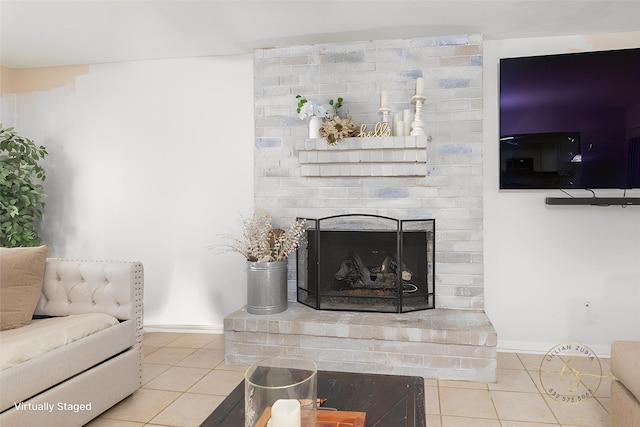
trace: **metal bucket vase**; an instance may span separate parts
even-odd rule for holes
[[[247,281],[247,312],[253,314],[259,314],[263,315],[279,313],[287,309],[287,259],[282,261],[266,262],[248,262]]]

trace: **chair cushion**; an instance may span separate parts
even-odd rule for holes
[[[49,247],[45,245],[37,247],[11,248],[0,248],[0,330],[4,330],[16,328],[30,324],[32,317],[41,294],[46,261],[48,255]]]
[[[2,342],[2,350],[0,354],[0,372],[22,363],[36,358],[47,353],[60,348],[97,333],[107,328],[119,324],[118,320],[112,316],[102,313],[87,313],[78,315],[35,319],[30,324],[23,327],[4,331],[0,331],[0,342]]]
[[[614,341],[611,347],[611,373],[634,395],[636,399],[640,400],[640,341]]]

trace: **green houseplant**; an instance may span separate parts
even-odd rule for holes
[[[42,184],[45,179],[45,172],[39,163],[48,154],[44,146],[37,146],[32,140],[18,135],[12,127],[6,129],[0,122],[0,246],[7,247],[17,247],[36,246],[42,243],[38,234],[37,225],[42,219],[42,211],[45,204],[44,200],[45,196]]]

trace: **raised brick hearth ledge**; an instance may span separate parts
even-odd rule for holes
[[[295,302],[289,302],[289,308],[284,312],[272,315],[255,315],[247,313],[245,308],[239,310],[225,318],[225,362],[229,364],[251,364],[265,358],[278,355],[290,355],[311,357],[321,370],[421,376],[438,379],[455,379],[488,382],[496,382],[496,354],[497,334],[485,313],[481,311],[446,309],[437,309],[398,314],[392,313],[375,313],[318,311]]]

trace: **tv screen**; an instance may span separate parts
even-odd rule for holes
[[[500,189],[559,189],[640,188],[640,48],[632,49],[500,59]]]

